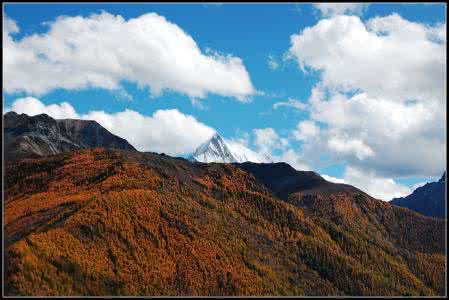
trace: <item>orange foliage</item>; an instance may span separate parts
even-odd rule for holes
[[[444,255],[438,237],[443,228],[440,223],[379,203],[352,195],[315,196],[293,195],[288,203],[281,201],[251,175],[231,165],[221,164],[193,164],[184,160],[143,153],[92,149],[40,159],[20,161],[6,168],[8,179],[5,184],[6,292],[10,295],[311,295],[444,295]],[[410,238],[400,236],[406,226],[421,225],[421,229],[409,229]],[[418,240],[418,234],[428,233],[427,240]]]

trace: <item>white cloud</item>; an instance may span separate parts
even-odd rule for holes
[[[138,112],[127,109],[125,111],[114,113],[107,113],[103,111],[91,111],[85,114],[79,114],[75,110],[69,103],[65,102],[58,104],[45,105],[36,98],[28,97],[16,100],[8,110],[16,111],[18,113],[25,113],[29,115],[33,115],[45,113],[54,118],[74,118],[92,120],[96,121],[112,133],[124,138],[140,151],[149,151],[168,154],[174,156],[192,152],[197,146],[209,138],[214,134],[215,130],[208,126],[196,120],[193,116],[184,114],[175,109],[163,110],[158,110],[150,116],[144,115]]]
[[[347,14],[352,14],[361,15],[366,8],[367,8],[368,4],[354,3],[316,3],[318,4],[313,4],[316,9],[318,9],[323,17],[327,17],[336,15]]]
[[[291,47],[288,52],[291,58],[295,59],[303,70],[319,71],[320,81],[312,91],[307,107],[310,114],[310,121],[322,124],[319,134],[313,137],[302,136],[303,143],[303,155],[316,164],[320,164],[320,157],[330,157],[330,162],[343,162],[352,168],[375,174],[377,178],[416,177],[431,177],[440,175],[446,164],[446,55],[445,29],[440,25],[432,26],[408,21],[395,14],[390,16],[373,18],[364,23],[357,16],[340,16],[320,21],[314,26],[307,28],[291,37]],[[294,129],[293,134],[297,133],[298,129]]]
[[[3,19],[3,29],[4,35],[6,32],[7,36],[9,34],[13,34],[19,32],[19,29],[16,22],[13,20],[7,17],[6,17],[4,18]]]
[[[272,155],[274,161],[279,162],[285,162],[287,163],[297,170],[304,171],[308,171],[312,169],[310,167],[307,163],[304,157],[302,157],[299,153],[295,151],[291,148],[288,148],[279,155]]]
[[[422,177],[439,176],[446,165],[446,33],[445,24],[433,26],[411,22],[395,15],[374,18],[364,23],[357,16],[339,16],[320,21],[314,26],[305,29],[300,33],[291,36],[291,46],[286,57],[295,59],[303,72],[316,71],[320,78],[313,90],[307,104],[310,120],[302,121],[291,133],[303,142],[301,156],[307,157],[315,168],[323,164],[345,163],[345,172],[342,179],[323,175],[329,181],[354,185],[374,197],[385,200],[408,195],[419,185],[409,187],[397,182],[392,178],[413,176]],[[311,124],[320,123],[319,131],[314,131]]]
[[[421,100],[425,101],[438,99],[443,102],[446,92],[446,44],[429,37],[441,26],[431,27],[427,25],[408,21],[395,14],[390,16],[373,18],[364,23],[356,16],[337,16],[331,19],[323,19],[314,26],[306,28],[300,33],[291,36],[291,47],[288,52],[289,57],[295,59],[303,70],[307,68],[321,72],[322,83],[327,87],[342,91],[362,90],[372,97],[383,97],[393,101]]]
[[[387,201],[392,200],[393,198],[406,196],[412,192],[410,188],[404,185],[399,184],[390,178],[383,177],[377,176],[377,174],[373,172],[362,171],[356,168],[347,167],[345,172],[344,179],[345,183],[350,184],[358,188],[367,193],[375,198]]]
[[[309,101],[311,106],[310,113],[312,120],[326,125],[326,129],[321,129],[318,136],[313,136],[302,135],[304,155],[312,159],[325,153],[331,155],[334,161],[343,161],[351,165],[366,170],[374,171],[380,175],[388,177],[417,176],[421,177],[436,176],[442,172],[446,163],[446,127],[445,123],[446,113],[438,101],[407,103],[399,103],[381,98],[372,98],[365,94],[358,94],[352,97],[348,97],[342,94],[326,95],[316,88]],[[297,128],[292,134],[298,134]]]
[[[248,147],[250,138],[250,136],[248,132],[241,131],[239,128],[236,132],[236,136],[230,140],[232,141],[230,142],[235,142],[240,144],[246,147]]]
[[[292,107],[299,110],[304,110],[307,108],[306,104],[303,103],[298,100],[293,98],[289,98],[287,101],[283,101],[274,103],[273,106],[274,109],[278,109],[280,107]]]
[[[279,67],[279,63],[277,61],[274,57],[273,55],[269,55],[267,61],[268,66],[270,70],[275,70]]]
[[[330,182],[336,183],[340,183],[344,184],[345,182],[345,180],[341,178],[338,178],[334,177],[324,174],[320,175],[326,180]]]
[[[47,33],[28,35],[16,41],[11,35],[19,30],[14,21],[6,17],[3,35],[3,63],[4,77],[3,86],[6,93],[23,92],[35,95],[41,95],[58,88],[71,89],[80,89],[95,87],[111,90],[121,89],[120,82],[124,80],[137,83],[139,87],[150,87],[153,96],[158,96],[165,90],[172,90],[196,99],[205,98],[208,93],[233,97],[245,102],[255,91],[248,73],[240,58],[230,55],[224,55],[213,52],[203,53],[191,36],[175,24],[154,13],[145,14],[133,19],[126,20],[120,15],[115,16],[104,12],[86,17],[59,16],[54,22],[48,22],[49,29]]]
[[[358,160],[362,160],[367,157],[374,156],[374,151],[362,141],[358,139],[350,139],[338,137],[333,137],[328,140],[328,147],[332,150],[340,153],[344,153],[356,156]]]
[[[253,134],[254,132],[255,139],[254,143],[259,151],[263,153],[271,154],[274,149],[281,149],[285,148],[288,144],[288,140],[284,138],[279,137],[279,136],[273,128],[263,128],[259,129],[253,129]]]
[[[12,105],[6,110],[10,110],[20,114],[23,113],[32,116],[40,114],[45,113],[56,119],[74,119],[79,118],[79,116],[73,107],[67,102],[63,102],[59,104],[54,104],[46,105],[39,100],[33,97],[26,97],[24,98],[20,98],[14,101]]]
[[[232,154],[237,160],[242,162],[245,161],[249,161],[259,163],[265,162],[265,163],[273,161],[271,159],[268,155],[256,152],[247,147],[241,140],[233,139],[224,139],[228,146]]]
[[[413,188],[400,184],[391,178],[381,177],[377,176],[377,174],[373,172],[368,172],[362,171],[356,168],[347,167],[345,171],[344,178],[338,178],[326,175],[320,175],[329,182],[349,184],[354,186],[365,192],[375,198],[380,199],[385,201],[389,201],[397,197],[403,197],[409,195],[413,190]]]
[[[94,119],[113,133],[126,139],[140,151],[151,151],[160,153],[163,152],[169,155],[178,155],[192,152],[197,146],[215,133],[213,129],[199,122],[192,116],[183,114],[176,109],[162,110],[158,110],[151,116],[146,116],[134,111],[127,109],[126,111],[110,114],[100,111],[93,111],[83,116],[83,119]]]
[[[315,122],[308,120],[304,120],[306,121],[299,122],[297,126],[297,129],[293,131],[293,134],[296,139],[301,140],[309,140],[315,137],[320,134],[320,129],[315,123]]]
[[[428,38],[431,39],[435,40],[437,42],[446,43],[447,39],[446,24],[441,24],[440,26],[430,27],[429,29]]]
[[[272,161],[277,162],[285,162],[289,164],[294,168],[298,170],[310,170],[310,168],[303,157],[293,149],[286,138],[279,136],[277,132],[272,128],[262,128],[258,129],[253,129],[254,139],[254,144],[256,147],[257,151],[263,155],[270,157]]]

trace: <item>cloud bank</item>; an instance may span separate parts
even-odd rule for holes
[[[301,155],[308,158],[315,168],[324,164],[345,163],[346,169],[343,180],[360,188],[376,197],[387,200],[410,193],[411,189],[395,182],[392,178],[401,177],[439,177],[446,166],[446,37],[445,24],[429,25],[409,21],[396,14],[383,17],[375,17],[365,22],[356,16],[339,15],[321,20],[315,25],[291,36],[291,46],[285,56],[293,59],[304,72],[318,74],[319,80],[312,91],[307,104],[309,119],[300,121],[296,129],[292,130],[292,135],[303,142]]]
[[[296,137],[304,141],[303,155],[312,159],[324,153],[329,154],[333,160],[346,162],[349,166],[374,173],[379,176],[390,177],[416,176],[423,177],[439,176],[446,163],[446,83],[446,44],[442,38],[436,39],[435,35],[441,36],[441,26],[430,26],[405,20],[398,15],[394,14],[389,16],[373,18],[364,23],[356,16],[338,16],[320,21],[314,26],[306,28],[300,33],[291,36],[291,46],[288,52],[302,70],[318,72],[320,80],[313,89],[308,102],[309,121],[320,126],[320,131],[311,129],[310,123],[298,124],[298,128],[293,131]]]

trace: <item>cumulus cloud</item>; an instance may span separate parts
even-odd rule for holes
[[[288,148],[279,155],[274,155],[272,156],[275,162],[285,162],[287,163],[297,170],[303,171],[307,171],[311,170],[311,169],[306,160],[303,156],[302,156],[296,151],[291,148]]]
[[[121,90],[120,83],[124,80],[137,83],[138,87],[150,87],[153,96],[158,96],[165,90],[172,90],[195,99],[205,98],[209,93],[224,96],[234,97],[241,101],[247,101],[255,92],[248,73],[241,59],[229,54],[221,54],[211,51],[203,53],[192,37],[175,24],[155,13],[150,13],[126,20],[121,16],[104,12],[86,17],[59,16],[55,21],[46,23],[50,30],[42,34],[27,35],[20,39],[14,39],[13,34],[19,30],[15,22],[7,17],[4,21],[3,38],[3,65],[4,75],[3,88],[7,93],[22,92],[34,95],[41,95],[58,88],[69,89],[80,89],[95,87],[111,90]]]
[[[396,14],[390,16],[373,18],[364,23],[356,16],[337,16],[331,19],[325,19],[320,21],[314,26],[306,28],[300,33],[291,36],[291,47],[288,52],[288,56],[296,60],[303,70],[310,69],[320,72],[322,81],[325,86],[344,92],[362,90],[373,97],[383,97],[393,101],[421,100],[426,101],[434,99],[444,100],[446,92],[445,86],[446,78],[446,44],[431,38],[437,28],[422,24],[408,21]]]
[[[273,128],[261,128],[259,129],[253,129],[253,134],[254,132],[255,139],[254,143],[259,151],[263,153],[272,153],[274,149],[281,149],[285,148],[288,144],[288,140],[285,138],[281,138]]]
[[[373,172],[368,172],[362,171],[356,168],[348,167],[347,166],[344,177],[346,183],[353,185],[366,192],[370,195],[378,199],[388,201],[393,199],[393,198],[406,196],[412,192],[410,188],[404,185],[399,184],[392,179],[380,176]]]
[[[23,97],[25,98],[20,98],[14,101],[11,106],[5,110],[10,110],[20,114],[23,113],[32,116],[44,113],[56,119],[74,119],[79,118],[78,114],[75,110],[72,105],[67,102],[63,102],[59,104],[54,104],[46,105],[39,100],[33,97]]]
[[[303,103],[298,100],[293,98],[289,98],[288,100],[284,101],[277,102],[273,104],[273,108],[276,109],[277,109],[280,107],[291,107],[300,110],[305,110],[307,106]]]
[[[354,3],[316,3],[318,4],[313,4],[316,9],[318,9],[323,17],[328,17],[336,15],[346,14],[350,14],[361,15],[368,6],[368,4]]]
[[[321,80],[313,89],[307,105],[311,121],[323,124],[318,136],[314,138],[299,134],[304,142],[303,155],[317,162],[323,154],[331,157],[333,161],[344,161],[351,167],[368,172],[375,172],[377,177],[390,178],[408,176],[431,177],[440,174],[446,163],[446,83],[446,46],[440,25],[432,27],[427,25],[408,21],[395,14],[390,16],[373,18],[364,23],[357,16],[337,16],[333,18],[319,21],[316,25],[305,29],[299,34],[292,35],[289,55],[296,60],[302,69],[318,71]],[[293,134],[298,134],[298,129],[294,129]]]
[[[398,183],[393,179],[379,176],[374,172],[366,172],[356,168],[351,167],[347,167],[345,171],[344,178],[338,178],[326,175],[322,175],[323,178],[331,182],[349,184],[354,186],[365,192],[375,198],[386,201],[390,201],[394,198],[408,196],[414,189]]]
[[[7,110],[33,115],[45,113],[56,119],[71,118],[94,120],[114,134],[124,138],[140,151],[149,151],[168,154],[174,156],[192,152],[197,146],[212,136],[216,132],[212,128],[196,120],[193,116],[184,114],[176,109],[162,110],[157,110],[151,115],[145,115],[129,109],[121,112],[109,113],[102,111],[91,111],[85,114],[80,114],[68,103],[46,105],[36,98],[29,97],[17,99]]]
[[[250,139],[250,134],[247,132],[241,131],[239,128],[236,132],[236,136],[233,138],[231,138],[231,141],[238,143],[246,147],[248,147]]]
[[[446,24],[440,24],[439,26],[431,27],[429,28],[428,37],[430,39],[432,39],[437,42],[446,43],[447,39]]]
[[[356,155],[357,159],[362,160],[367,157],[374,156],[374,151],[362,141],[358,139],[350,139],[338,137],[333,137],[328,140],[328,146],[330,149],[339,153],[346,153],[352,155]]]
[[[106,113],[102,111],[92,111],[82,117],[84,119],[92,119],[97,121],[113,133],[125,138],[139,150],[144,151],[163,152],[169,155],[178,155],[192,152],[199,144],[213,135],[214,131],[213,129],[199,122],[192,116],[183,114],[176,109],[162,110],[158,110],[150,116],[146,116],[132,110],[126,109],[125,111],[111,114]]]
[[[414,176],[419,177],[430,177],[439,176],[446,165],[446,33],[445,24],[429,25],[409,21],[396,14],[383,17],[376,17],[364,22],[358,17],[340,15],[325,19],[299,33],[291,36],[291,46],[285,56],[296,61],[305,73],[314,72],[321,78],[312,91],[307,104],[310,119],[299,123],[291,134],[303,142],[301,155],[308,158],[315,168],[321,164],[342,163],[346,165],[344,178],[326,177],[331,181],[351,184],[380,199],[388,200],[409,194],[413,189],[396,182],[393,178]],[[312,123],[320,123],[319,131],[313,131]]]
[[[9,34],[13,34],[19,32],[19,29],[16,22],[13,20],[7,17],[4,17],[3,22],[3,29],[4,35],[6,32],[7,36]]]
[[[253,129],[254,140],[254,144],[258,152],[268,157],[275,162],[285,162],[289,164],[294,168],[298,170],[311,170],[303,156],[302,156],[296,151],[295,151],[289,143],[288,139],[280,136],[273,128],[268,127],[268,128]]]
[[[320,132],[320,128],[315,124],[315,122],[308,120],[304,120],[306,121],[299,122],[296,130],[293,131],[293,134],[296,139],[301,140],[310,140],[317,136]]]
[[[350,97],[340,94],[333,96],[326,96],[320,92],[314,91],[310,101],[311,106],[310,113],[312,120],[326,125],[326,129],[320,130],[318,136],[302,135],[304,143],[303,147],[306,157],[316,157],[324,153],[328,154],[336,161],[343,161],[351,165],[366,170],[374,171],[383,176],[391,177],[414,176],[422,177],[429,176],[438,176],[442,171],[446,163],[446,127],[445,123],[446,113],[438,101],[429,102],[399,103],[381,98],[372,98],[365,94],[360,94]],[[298,130],[293,130],[294,134],[298,135]]]

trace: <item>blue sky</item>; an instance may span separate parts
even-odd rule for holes
[[[227,75],[219,82],[227,92],[206,91],[206,96],[193,97],[175,88],[168,88],[156,96],[151,96],[151,83],[140,88],[132,78],[121,77],[119,89],[110,89],[92,84],[88,87],[53,86],[41,92],[24,87],[3,89],[3,106],[10,109],[19,98],[33,97],[46,106],[68,102],[79,116],[86,115],[93,111],[102,111],[109,115],[129,109],[149,118],[158,110],[176,110],[186,116],[192,116],[200,123],[219,132],[228,139],[241,140],[249,147],[257,151],[265,150],[282,159],[288,157],[298,163],[298,168],[304,166],[326,175],[341,179],[369,191],[392,185],[379,198],[408,193],[415,184],[435,180],[445,168],[445,150],[441,146],[445,139],[446,128],[441,122],[446,116],[433,115],[430,102],[420,94],[408,94],[402,97],[402,91],[393,87],[383,94],[372,89],[376,84],[354,78],[350,90],[343,88],[330,65],[339,61],[327,61],[327,66],[321,66],[313,48],[326,33],[316,27],[324,18],[335,22],[335,28],[345,20],[336,21],[339,16],[358,18],[351,26],[366,25],[374,18],[380,18],[380,24],[397,37],[397,41],[384,40],[386,47],[405,47],[408,41],[405,37],[415,29],[413,24],[419,24],[429,34],[441,29],[445,21],[445,4],[374,4],[356,8],[325,10],[310,4],[227,4],[219,5],[184,4],[4,4],[4,16],[15,23],[19,31],[10,34],[12,44],[17,44],[17,48],[5,49],[5,56],[22,47],[35,47],[34,52],[41,44],[18,45],[22,41],[35,34],[48,35],[50,23],[58,27],[57,17],[67,18],[79,16],[87,20],[94,14],[105,12],[114,16],[121,15],[125,22],[152,12],[163,17],[193,39],[203,55],[210,55],[207,49],[212,49],[225,57],[229,55],[241,59],[241,64],[248,74],[252,89],[243,102],[233,96],[234,87],[226,83]],[[385,107],[405,108],[397,114],[406,119],[421,111],[421,106],[409,108],[401,105],[406,100],[418,101],[431,116],[422,121],[430,132],[411,133],[412,129],[402,129],[408,134],[416,134],[416,143],[431,143],[433,151],[444,154],[429,163],[429,170],[420,165],[407,167],[408,162],[386,165],[381,157],[392,159],[396,154],[379,152],[384,148],[397,148],[394,141],[382,148],[382,134],[389,134],[389,130],[379,132],[369,126],[357,128],[354,123],[346,124],[333,131],[333,122],[325,118],[334,112],[322,110],[313,117],[311,109],[299,109],[286,105],[273,108],[274,103],[282,103],[291,99],[296,103],[309,104],[313,89],[318,87],[337,93],[352,101],[351,96],[366,92],[368,98],[379,103],[378,111],[383,112]],[[309,137],[298,138],[298,125],[303,121],[310,121],[324,133],[319,142]],[[395,66],[402,69],[397,74],[412,72],[415,62],[417,73],[423,70],[417,51],[416,58],[410,57],[410,68],[396,62],[401,58],[397,57],[388,74],[396,73]],[[290,39],[292,35],[300,36],[306,28],[315,28],[308,41],[302,40],[295,49]],[[445,36],[444,41],[435,43],[437,49],[428,46],[429,40],[422,41],[423,51],[436,51],[444,55],[446,44]],[[387,16],[398,15],[394,22],[407,22],[411,32],[403,33],[398,27],[390,28],[392,23]],[[438,87],[425,85],[432,97],[437,92],[435,103],[445,110],[445,100],[439,99]],[[337,156],[322,141],[334,135],[341,137],[332,144]],[[378,61],[366,63],[391,65],[380,50]],[[430,161],[433,152],[417,149],[416,157],[428,156]],[[379,135],[378,139],[364,140],[360,132],[370,135],[372,131]],[[429,61],[426,66],[439,68],[445,61]],[[351,60],[347,57],[348,67],[356,69],[350,75],[367,70],[351,66]],[[346,47],[342,50],[361,59],[356,48],[351,51]],[[298,66],[301,59],[306,65],[306,73]],[[274,70],[269,67],[270,56],[277,66]],[[332,75],[332,80],[325,80],[325,72]],[[8,76],[8,65],[5,66],[4,76]],[[446,93],[445,85],[441,85],[441,93]],[[366,36],[375,43],[376,36]],[[143,150],[158,151],[150,146]],[[18,76],[11,85],[17,86]],[[269,128],[273,131],[253,131]],[[376,185],[365,182],[370,178]],[[152,61],[141,61],[144,66]],[[261,145],[266,140],[271,146]],[[72,63],[64,61],[68,66],[73,67]],[[373,73],[372,78],[383,74]],[[289,147],[278,146],[285,142]],[[346,33],[341,32],[341,42]],[[24,70],[13,70],[17,74]],[[96,41],[103,41],[100,35]]]

